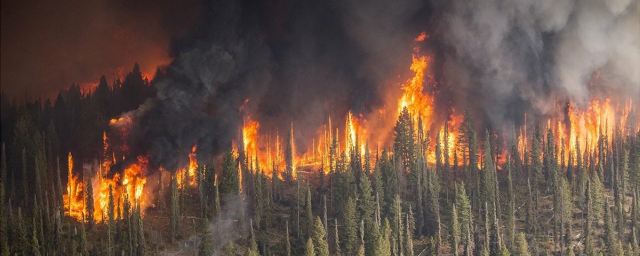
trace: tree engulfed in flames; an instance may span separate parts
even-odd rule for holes
[[[336,169],[336,157],[348,161],[353,156],[360,156],[364,166],[365,156],[371,149],[370,141],[376,142],[375,151],[389,145],[391,141],[382,141],[373,134],[392,133],[390,130],[378,131],[379,127],[368,127],[367,117],[347,112],[344,125],[334,125],[331,117],[309,138],[311,147],[304,150],[296,150],[293,121],[284,135],[277,131],[270,133],[261,130],[261,125],[246,111],[247,99],[240,110],[245,115],[240,133],[241,139],[232,142],[234,150],[243,161],[237,168],[242,180],[242,168],[247,168],[251,171],[262,170],[269,177],[284,180],[288,168],[292,167],[291,176],[295,179],[299,168],[321,168],[326,173]],[[418,44],[429,37],[423,32],[414,41],[411,69],[412,76],[400,85],[398,98],[373,114],[395,113],[400,116],[406,109],[411,120],[412,136],[423,139],[427,147],[419,149],[429,165],[449,165],[464,164],[466,153],[458,140],[465,135],[460,133],[464,117],[454,109],[449,109],[445,120],[437,120],[434,116],[434,98],[435,82],[428,72],[429,57],[421,55]],[[596,150],[602,138],[612,138],[616,130],[626,135],[639,132],[638,122],[640,117],[630,101],[618,105],[606,99],[591,99],[587,107],[581,109],[569,102],[567,113],[548,120],[547,127],[558,141],[558,162],[567,163]],[[68,157],[69,175],[65,207],[71,217],[82,219],[86,214],[86,182],[91,182],[95,197],[94,214],[96,221],[103,221],[109,206],[110,190],[117,205],[126,199],[133,205],[140,204],[143,211],[151,201],[145,198],[146,174],[148,159],[140,157],[122,172],[109,177],[110,169],[116,162],[115,154],[109,152],[110,148],[106,132],[103,136],[104,142],[104,152],[97,175],[73,175],[74,166],[72,154]],[[176,171],[176,177],[180,188],[197,185],[196,171],[198,167],[196,155],[197,146],[195,142],[188,155],[189,163],[187,167]],[[527,126],[527,115],[523,125],[513,131],[517,141],[517,150],[521,160],[526,157],[530,148]],[[123,136],[127,135],[131,121],[130,117],[125,116],[111,120],[110,125]],[[499,154],[507,155],[505,146]],[[436,148],[440,149],[440,155],[436,156]],[[504,163],[504,159],[498,159],[499,163]]]
[[[69,173],[67,185],[67,193],[64,197],[64,207],[69,216],[79,220],[86,219],[88,208],[87,201],[87,185],[90,181],[93,188],[94,210],[93,215],[96,222],[106,221],[108,214],[110,196],[113,196],[115,209],[124,209],[123,206],[125,199],[132,207],[139,205],[143,210],[150,206],[150,201],[146,198],[150,194],[144,193],[147,182],[146,173],[148,159],[144,157],[138,157],[134,163],[130,164],[120,173],[116,173],[109,177],[110,169],[112,165],[116,163],[115,155],[108,153],[109,145],[106,133],[103,133],[103,158],[98,166],[98,171],[94,174],[82,171],[82,175],[75,173],[73,156],[69,152],[68,161]],[[114,120],[110,122],[112,125],[124,120]]]

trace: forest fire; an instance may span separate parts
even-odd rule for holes
[[[368,142],[373,139],[378,147],[389,147],[391,141],[377,141],[378,138],[372,138],[368,132],[373,127],[367,127],[366,116],[355,116],[349,111],[346,116],[344,128],[332,125],[331,118],[317,130],[316,135],[310,138],[310,147],[296,151],[292,141],[288,141],[278,134],[267,134],[260,130],[260,124],[248,115],[244,118],[241,144],[250,169],[255,170],[258,163],[263,167],[271,165],[281,179],[286,166],[285,153],[289,142],[294,156],[294,166],[316,168],[321,168],[326,173],[335,168],[335,158],[343,156],[348,162],[355,152],[363,159],[367,151],[372,150]],[[397,100],[396,114],[400,115],[406,110],[411,118],[413,135],[416,139],[423,138],[426,146],[424,152],[427,163],[431,165],[444,164],[451,166],[465,164],[466,158],[459,142],[461,135],[460,130],[464,117],[458,110],[450,107],[448,117],[442,122],[433,117],[435,106],[433,95],[436,83],[428,71],[429,56],[420,55],[420,48],[417,44],[429,36],[422,32],[414,41],[412,62],[409,68],[414,75],[401,84],[401,94]],[[638,118],[629,118],[637,112],[629,100],[623,105],[614,105],[610,99],[592,99],[584,110],[569,102],[566,112],[549,119],[548,127],[557,139],[559,162],[569,164],[569,154],[575,162],[577,147],[581,148],[581,157],[587,152],[595,152],[599,138],[605,137],[612,138],[614,130],[618,129],[625,134],[637,132],[636,125],[632,125],[629,121],[637,122]],[[516,147],[521,159],[525,157],[531,145],[531,129],[527,131],[527,119],[525,114],[525,122],[513,132],[517,143]],[[506,146],[501,148],[499,163],[504,163],[508,151]],[[507,130],[498,136],[507,137]],[[375,113],[384,113],[389,111],[382,109]],[[293,126],[287,136],[292,136]],[[430,131],[435,128],[437,132]]]
[[[325,174],[337,169],[338,160],[349,161],[357,155],[364,166],[365,157],[372,149],[369,141],[375,141],[375,152],[392,145],[392,141],[380,141],[371,134],[393,133],[395,131],[377,131],[368,126],[367,118],[376,118],[374,114],[395,113],[400,117],[406,112],[410,121],[410,131],[413,137],[419,140],[420,152],[430,166],[454,165],[465,165],[468,160],[464,147],[458,141],[467,134],[460,133],[464,118],[457,109],[449,107],[447,116],[444,121],[434,117],[435,106],[434,95],[436,88],[434,78],[429,74],[428,67],[431,58],[420,54],[419,44],[428,36],[422,32],[414,41],[412,61],[409,67],[412,76],[399,85],[401,93],[394,103],[381,109],[370,116],[354,115],[350,110],[344,118],[344,127],[335,124],[330,116],[310,139],[307,148],[296,148],[293,121],[284,133],[263,131],[260,123],[253,118],[246,107],[250,99],[246,99],[240,110],[244,115],[239,141],[233,141],[234,150],[244,162],[238,166],[241,190],[243,166],[254,172],[260,169],[267,177],[285,180],[288,175],[295,179],[299,170],[322,170]],[[69,177],[65,199],[65,208],[70,216],[79,220],[86,217],[88,209],[92,208],[95,221],[104,221],[110,200],[115,200],[115,207],[125,207],[121,204],[126,201],[129,205],[140,205],[142,210],[151,205],[145,188],[148,159],[140,156],[120,172],[112,173],[111,169],[118,161],[105,132],[103,136],[103,153],[98,174],[79,174],[75,171],[72,154],[68,155]],[[556,139],[559,164],[574,164],[577,158],[596,151],[601,139],[615,137],[614,131],[620,131],[624,136],[638,131],[638,122],[637,110],[630,100],[621,105],[608,99],[593,99],[584,109],[571,102],[567,105],[566,112],[549,119],[546,129],[551,130]],[[188,164],[175,172],[179,188],[197,185],[197,143],[195,143],[188,154]],[[527,130],[527,119],[525,114],[524,123],[513,132],[517,140],[517,151],[521,159],[527,157],[531,146],[532,130]],[[128,136],[133,120],[129,115],[109,121],[113,131],[124,137]],[[87,185],[91,184],[95,201],[93,207],[88,207],[86,201]],[[500,159],[496,159],[500,164],[504,163],[507,150],[503,147]],[[128,152],[129,146],[124,144],[121,149]],[[611,138],[606,143],[613,143]]]

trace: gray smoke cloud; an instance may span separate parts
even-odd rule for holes
[[[396,104],[399,85],[408,76],[415,37],[425,30],[430,36],[421,46],[421,53],[431,56],[429,71],[437,80],[435,114],[441,120],[453,106],[460,112],[468,106],[485,127],[500,129],[503,125],[522,124],[526,112],[529,123],[559,112],[558,102],[573,101],[583,107],[595,90],[589,83],[595,73],[599,72],[598,92],[611,98],[630,97],[640,102],[640,14],[638,1],[626,0],[597,1],[557,0],[505,0],[405,1],[399,3],[388,1],[314,1],[278,2],[273,5],[247,0],[242,1],[213,1],[204,4],[203,20],[188,36],[174,39],[171,51],[176,58],[168,68],[165,79],[157,83],[158,95],[128,115],[134,120],[131,135],[132,155],[149,155],[151,165],[173,171],[188,164],[188,154],[195,142],[198,146],[198,158],[207,160],[230,147],[241,126],[243,115],[239,109],[248,98],[247,111],[261,126],[260,131],[285,137],[289,126],[293,121],[297,150],[305,150],[318,129],[331,115],[334,125],[343,125],[347,111],[366,117],[385,106]],[[366,120],[376,127],[394,126],[396,116],[390,112],[385,120]]]
[[[251,27],[245,27],[240,18],[243,14],[238,2],[224,1],[209,4],[211,18],[207,22],[207,28],[202,31],[204,37],[197,36],[189,43],[189,47],[177,50],[176,60],[168,67],[165,78],[157,84],[158,93],[156,97],[148,100],[136,110],[125,114],[133,120],[131,135],[132,155],[148,155],[151,166],[156,168],[161,166],[170,171],[175,171],[188,164],[188,155],[195,143],[202,161],[223,149],[229,148],[231,140],[242,121],[239,110],[246,98],[260,98],[270,80],[270,52],[257,33],[252,33]]]
[[[602,80],[613,98],[624,94],[638,100],[640,89],[640,26],[638,2],[624,0],[602,1],[591,0],[581,1],[568,0],[530,1],[473,0],[469,1],[454,1],[443,8],[444,12],[437,33],[442,36],[444,44],[450,47],[444,58],[444,73],[450,89],[455,91],[457,102],[470,102],[472,108],[480,109],[495,127],[511,121],[527,112],[533,117],[554,114],[556,101],[571,100],[583,107],[590,97],[589,81],[596,72],[600,71]]]

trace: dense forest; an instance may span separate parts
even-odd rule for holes
[[[288,134],[285,153],[287,162],[281,179],[276,175],[278,166],[261,166],[255,157],[230,150],[208,163],[200,163],[193,177],[172,173],[165,182],[160,171],[157,190],[154,204],[147,209],[129,202],[127,193],[121,198],[109,187],[108,210],[102,218],[93,215],[93,187],[89,181],[84,200],[90,209],[78,220],[67,215],[63,195],[72,170],[64,163],[69,152],[77,159],[91,159],[102,155],[103,132],[109,128],[109,120],[135,108],[155,93],[153,85],[162,72],[152,81],[144,80],[137,65],[122,81],[117,80],[110,86],[103,76],[95,90],[85,93],[76,85],[62,91],[54,101],[38,99],[7,100],[2,94],[2,179],[0,185],[0,233],[1,255],[148,255],[165,254],[188,255],[456,255],[640,255],[638,232],[640,221],[640,133],[612,131],[613,136],[601,134],[592,150],[578,146],[575,153],[566,152],[550,128],[541,123],[533,128],[523,152],[518,151],[517,141],[504,141],[492,131],[481,131],[470,114],[465,114],[454,149],[439,140],[448,141],[448,126],[444,124],[444,138],[434,138],[422,128],[422,119],[415,123],[406,109],[398,115],[392,147],[373,152],[367,146],[363,154],[358,150],[342,151],[334,137],[328,163],[315,167],[295,167],[293,161],[292,135]],[[429,164],[426,156],[433,147],[435,151],[435,163]]]

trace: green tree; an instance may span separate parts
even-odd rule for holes
[[[304,256],[316,256],[316,255],[313,242],[311,238],[308,238],[307,242],[306,243],[304,254]]]
[[[334,238],[334,255],[341,255],[340,244],[339,234],[338,227],[337,219],[334,219]]]
[[[288,220],[286,223],[286,227],[285,242],[286,256],[291,256],[291,246],[289,238],[290,237],[289,233],[289,229]]]
[[[171,177],[171,200],[170,223],[170,235],[173,243],[177,237],[179,221],[178,222],[179,214],[179,208],[178,189],[178,185],[177,178],[174,172]]]
[[[326,237],[326,230],[320,218],[316,217],[314,226],[313,231],[313,236],[314,247],[317,252],[317,256],[328,256],[329,254],[329,248]]]
[[[605,202],[604,211],[604,240],[606,248],[607,251],[609,255],[616,255],[616,248],[617,242],[614,231],[612,216],[608,201]]]
[[[310,237],[313,231],[314,233],[314,219],[312,209],[312,205],[310,188],[307,184],[306,200],[305,207],[305,212],[307,215],[307,228],[308,234]]]
[[[357,241],[356,207],[355,203],[352,198],[348,198],[346,205],[343,211],[343,218],[342,222],[344,223],[343,231],[344,237],[343,241],[345,250],[345,254],[350,254],[354,252]]]
[[[364,220],[366,225],[368,226],[372,225],[375,205],[374,197],[373,197],[370,179],[368,174],[363,174],[365,175],[361,175],[359,187],[358,208],[360,215]]]
[[[286,172],[286,176],[285,174],[286,179],[290,180],[295,174],[295,169],[293,161],[294,153],[294,146],[293,123],[291,123],[291,127],[289,131],[287,136],[287,140],[285,152]]]
[[[514,255],[515,256],[529,256],[531,255],[528,244],[525,234],[520,232],[517,236],[516,241],[516,249]]]
[[[223,168],[222,181],[220,184],[220,189],[222,194],[236,195],[239,194],[239,173],[238,166],[232,151],[228,151],[224,156],[223,159]]]
[[[455,203],[452,205],[451,216],[451,226],[450,242],[451,254],[454,256],[458,256],[458,249],[460,242],[460,226],[458,222],[458,216]]]
[[[86,197],[87,213],[87,217],[89,230],[92,230],[95,219],[94,218],[94,205],[93,190],[93,186],[91,181],[91,177],[90,176],[87,180],[87,190]]]

